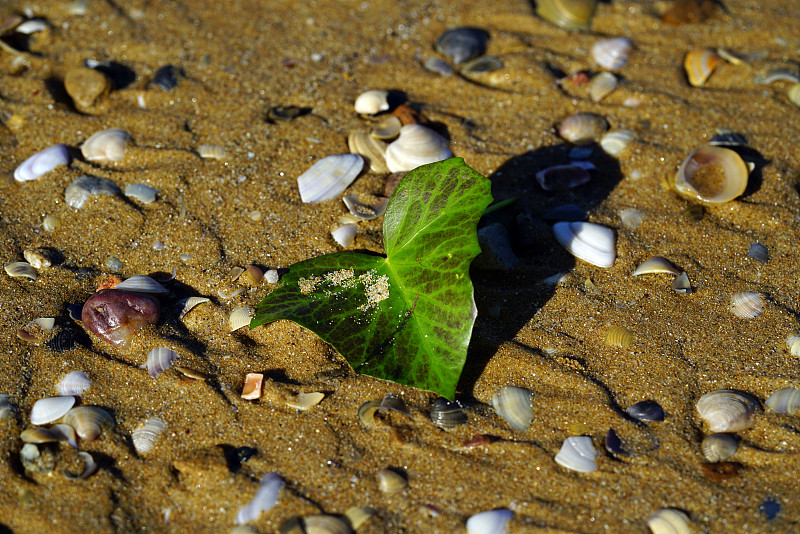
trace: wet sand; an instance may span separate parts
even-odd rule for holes
[[[34,281],[2,275],[0,389],[18,409],[15,417],[0,420],[0,532],[228,532],[265,473],[276,470],[286,482],[277,505],[250,524],[256,532],[275,532],[290,518],[370,506],[377,512],[358,533],[464,532],[468,516],[499,507],[514,511],[507,532],[647,532],[646,517],[661,507],[679,508],[690,516],[692,532],[793,532],[800,520],[796,474],[800,468],[800,416],[759,411],[752,427],[739,433],[738,474],[720,481],[704,475],[700,441],[710,431],[694,409],[699,396],[718,389],[740,389],[763,401],[779,388],[800,386],[796,357],[788,353],[785,338],[796,333],[799,288],[798,109],[785,97],[789,82],[755,85],[754,76],[781,66],[797,70],[799,8],[793,1],[729,1],[704,23],[669,26],[657,19],[667,2],[602,3],[588,32],[569,33],[536,18],[527,2],[228,2],[222,12],[219,2],[87,2],[85,15],[70,13],[68,3],[43,0],[32,9],[53,27],[32,37],[29,54],[0,53],[0,174],[0,250],[3,262],[21,261],[25,248],[47,247],[59,260]],[[347,132],[368,127],[351,107],[358,93],[377,88],[400,90],[449,135],[453,152],[492,180],[495,199],[518,197],[517,203],[493,217],[508,226],[519,264],[509,272],[471,271],[479,314],[457,398],[466,406],[469,423],[445,432],[427,418],[434,394],[355,374],[340,355],[307,331],[287,321],[230,334],[227,315],[238,306],[254,306],[274,285],[229,280],[230,269],[252,263],[269,270],[340,249],[329,230],[346,209],[339,200],[302,204],[295,178],[323,156],[346,152]],[[15,332],[37,317],[56,317],[57,329],[81,328],[68,317],[68,305],[84,303],[105,276],[173,273],[160,322],[122,349],[96,338],[63,352],[19,339]],[[87,480],[69,481],[61,471],[80,472],[82,461],[67,445],[48,446],[57,463],[51,475],[25,472],[18,457],[33,402],[54,395],[60,377],[78,369],[94,381],[78,402],[108,409],[117,425],[80,449],[91,453],[101,468]],[[685,157],[719,129],[728,127],[748,138],[747,157],[756,164],[746,194],[730,203],[706,207],[699,221],[686,214],[693,204],[669,190],[667,183]],[[580,110],[604,115],[613,129],[630,129],[637,137],[617,159],[595,149],[593,181],[564,193],[544,193],[532,177],[537,170],[568,161],[569,148],[554,132],[556,122]],[[557,244],[543,213],[565,203],[576,203],[617,234],[617,261],[607,270],[576,260]],[[77,148],[92,132],[121,127],[133,137],[126,160],[98,166],[78,160],[31,182],[16,183],[10,175],[26,157],[57,142]],[[505,68],[493,73],[443,77],[420,66],[438,35],[454,26],[481,26],[491,33],[488,52],[502,59]],[[624,35],[635,44],[617,90],[595,104],[584,85],[555,83],[561,74],[598,70],[588,53],[596,39]],[[111,92],[87,112],[78,112],[63,89],[64,75],[86,59],[118,62],[136,75],[128,85]],[[64,204],[65,188],[83,173],[110,179],[120,188],[142,182],[159,190],[157,201],[147,205],[119,196],[91,197],[79,211]],[[681,64],[687,50],[708,47],[755,55],[747,64],[722,63],[701,89],[688,85]],[[506,384],[531,390],[534,419],[528,431],[514,431],[489,406],[493,393]],[[599,453],[597,472],[570,472],[553,461],[565,437],[588,434]],[[414,418],[391,415],[366,429],[356,416],[359,405],[391,392],[403,397]],[[208,380],[193,380],[172,369],[153,379],[141,367],[151,349],[162,345],[180,353],[180,365],[207,374]],[[689,274],[694,293],[677,294],[668,275],[630,276],[638,263],[663,255]],[[151,453],[136,455],[129,434],[152,415],[167,421],[167,431]],[[728,309],[730,295],[743,290],[764,294],[765,311],[754,319],[738,319]],[[663,423],[636,423],[623,410],[640,400],[656,400],[667,414]],[[374,474],[387,467],[403,470],[408,488],[391,496],[380,493]],[[272,393],[254,402],[239,398],[245,374],[264,372]],[[186,71],[172,92],[147,87],[154,71],[169,63]],[[303,413],[283,405],[281,393],[325,392],[321,404]],[[361,223],[355,248],[381,252],[379,220]],[[367,172],[347,190],[367,201],[383,188],[383,176]],[[267,122],[267,110],[279,104],[312,108],[291,122]],[[626,350],[603,341],[610,326],[626,326],[636,337]],[[212,298],[179,321],[176,302],[193,294]],[[603,445],[608,428],[615,428],[628,455],[608,454]],[[195,152],[202,143],[226,147],[227,159],[200,159]],[[629,207],[643,211],[641,227],[623,226],[618,212]],[[771,259],[763,264],[747,254],[752,242],[766,245]],[[768,498],[781,506],[771,521],[758,508]],[[462,447],[475,435],[491,436],[488,445]],[[2,17],[21,11],[26,3],[4,4]],[[47,214],[61,219],[54,232],[42,228]],[[111,255],[123,263],[115,272],[106,267]],[[542,281],[564,272],[556,284]]]

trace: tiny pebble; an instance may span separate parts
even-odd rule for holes
[[[121,260],[114,256],[109,256],[105,263],[105,267],[112,271],[119,271],[123,269],[124,265]]]
[[[268,284],[269,283],[277,283],[279,279],[278,271],[274,269],[273,269],[266,271],[264,277]]]

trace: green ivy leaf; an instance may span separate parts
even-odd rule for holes
[[[280,319],[288,319],[311,330],[341,353],[357,372],[432,391],[452,400],[465,361],[476,312],[469,272],[470,263],[480,251],[476,231],[477,222],[491,201],[490,181],[469,167],[459,157],[422,166],[407,174],[398,185],[386,209],[383,228],[386,257],[348,252],[330,254],[293,264],[282,278],[281,285],[261,300],[251,323],[251,328]]]

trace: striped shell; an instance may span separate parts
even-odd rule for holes
[[[76,431],[71,426],[64,424],[56,424],[49,428],[41,427],[37,427],[23,431],[19,436],[22,441],[26,443],[31,443],[40,444],[44,443],[65,442],[74,448],[78,447]]]
[[[131,436],[134,448],[137,454],[144,454],[152,450],[160,437],[166,430],[166,422],[158,417],[151,417],[142,423],[142,424],[132,431]]]
[[[589,29],[596,8],[597,0],[540,0],[536,2],[536,13],[543,19],[562,28],[572,30],[582,30]]]
[[[71,396],[59,396],[40,399],[34,403],[30,413],[30,420],[33,425],[40,425],[49,423],[59,419],[69,412],[75,403],[75,398]]]
[[[27,278],[33,281],[36,281],[38,277],[38,272],[33,266],[26,262],[13,262],[5,265],[4,268],[7,274],[12,277],[22,277]]]
[[[104,426],[114,427],[114,419],[110,414],[101,408],[94,406],[79,406],[71,409],[63,418],[63,422],[73,427],[80,438],[85,441],[89,442],[95,440],[100,434]]]
[[[157,281],[146,275],[135,275],[116,285],[115,289],[135,292],[139,293],[160,294],[168,294],[170,291]]]
[[[656,274],[658,273],[671,274],[675,276],[679,275],[681,272],[672,262],[662,257],[657,256],[647,260],[638,266],[633,273],[633,276],[638,276],[644,274]]]
[[[410,171],[421,165],[444,160],[454,156],[447,145],[447,141],[433,130],[418,124],[407,124],[401,128],[399,138],[388,145],[385,154],[385,161],[390,172]]]
[[[633,331],[621,326],[611,326],[606,332],[604,338],[605,343],[610,346],[625,349],[629,348],[635,340],[635,335]]]
[[[704,456],[708,461],[713,462],[727,461],[734,455],[738,447],[738,442],[737,438],[730,434],[724,433],[714,433],[704,438],[701,444],[701,449]]]
[[[200,304],[210,302],[210,299],[205,297],[188,297],[190,298],[183,299],[177,304],[180,309],[179,314],[179,319],[183,320],[186,315],[195,307]]]
[[[577,472],[588,473],[597,470],[597,465],[595,461],[597,453],[593,446],[591,437],[587,436],[571,436],[564,441],[561,448],[555,457],[555,461],[560,465],[566,468]]]
[[[173,361],[179,357],[177,353],[166,347],[154,348],[148,353],[146,365],[150,378],[155,378],[172,364]]]
[[[800,389],[792,387],[787,387],[774,392],[765,402],[765,405],[771,409],[774,413],[789,414],[794,414],[800,407]]]
[[[731,295],[729,308],[732,313],[737,317],[745,319],[752,319],[757,317],[763,312],[764,306],[764,298],[760,293],[745,291],[735,293]]]
[[[125,155],[127,142],[130,140],[130,136],[126,131],[119,129],[108,129],[97,132],[87,139],[81,146],[81,152],[84,158],[88,161],[103,164],[114,163],[123,161]]]
[[[90,387],[92,383],[88,376],[83,371],[73,371],[63,377],[56,386],[59,395],[64,396],[80,396]]]
[[[524,388],[512,386],[504,386],[498,390],[492,398],[491,403],[497,414],[505,420],[513,429],[524,431],[528,429],[533,419],[533,411],[531,401],[532,396],[530,391]]]
[[[348,139],[348,147],[351,153],[359,155],[365,158],[369,163],[371,172],[382,173],[387,173],[388,171],[384,157],[387,145],[384,141],[378,139],[363,131],[354,131],[349,134]]]
[[[656,511],[649,516],[647,520],[647,524],[653,534],[691,534],[690,521],[689,516],[681,510],[670,508],[664,508]]]
[[[593,265],[604,268],[612,267],[616,258],[615,237],[613,230],[597,224],[580,221],[560,222],[553,225],[553,233],[558,242],[569,252],[574,256]]]
[[[753,423],[754,414],[760,406],[758,400],[746,393],[733,390],[718,390],[704,395],[698,400],[696,407],[699,414],[708,424],[711,432],[737,432],[749,428]]]
[[[297,182],[302,202],[307,203],[323,201],[338,196],[353,182],[362,170],[364,161],[361,156],[354,154],[339,154],[326,157],[318,161],[310,168],[297,178]]]
[[[251,307],[245,306],[234,308],[231,313],[228,321],[231,333],[232,332],[250,324],[251,318],[255,310]]]
[[[676,174],[674,188],[681,196],[707,203],[724,203],[730,201],[743,194],[748,184],[749,170],[746,164],[738,154],[730,149],[718,146],[707,145],[696,149],[684,160]]]
[[[721,57],[711,50],[707,50],[696,49],[687,53],[684,59],[684,68],[689,82],[692,86],[697,87],[702,86],[711,75],[717,66],[724,61]]]

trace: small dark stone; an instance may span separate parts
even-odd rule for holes
[[[183,77],[184,73],[181,68],[171,65],[164,65],[155,72],[149,84],[154,87],[158,87],[166,91],[169,91],[177,87],[179,77]]]
[[[761,244],[757,243],[751,243],[748,253],[752,258],[759,262],[766,263],[770,261],[769,252],[767,247]]]
[[[457,64],[463,63],[473,58],[483,55],[486,51],[488,41],[490,37],[488,32],[482,29],[469,27],[462,27],[449,30],[440,35],[435,44],[435,49],[439,52],[449,57]]]
[[[781,506],[772,496],[765,498],[763,502],[759,506],[759,511],[764,514],[767,520],[771,520],[775,518],[781,510]]]
[[[287,122],[301,116],[309,114],[313,109],[309,107],[302,107],[290,105],[287,106],[279,105],[270,108],[267,113],[267,119],[269,123],[282,122]]]
[[[115,345],[125,345],[132,334],[147,325],[156,323],[160,316],[160,302],[151,296],[132,292],[112,289],[106,289],[97,292],[88,299],[83,307],[81,316],[84,327],[92,333],[99,336]]]
[[[645,422],[659,422],[664,420],[665,414],[660,405],[652,401],[641,401],[627,408],[626,411],[630,416],[637,420]]]
[[[565,221],[572,222],[577,221],[584,221],[588,219],[588,213],[579,206],[575,204],[565,204],[551,209],[543,215],[546,220]]]

